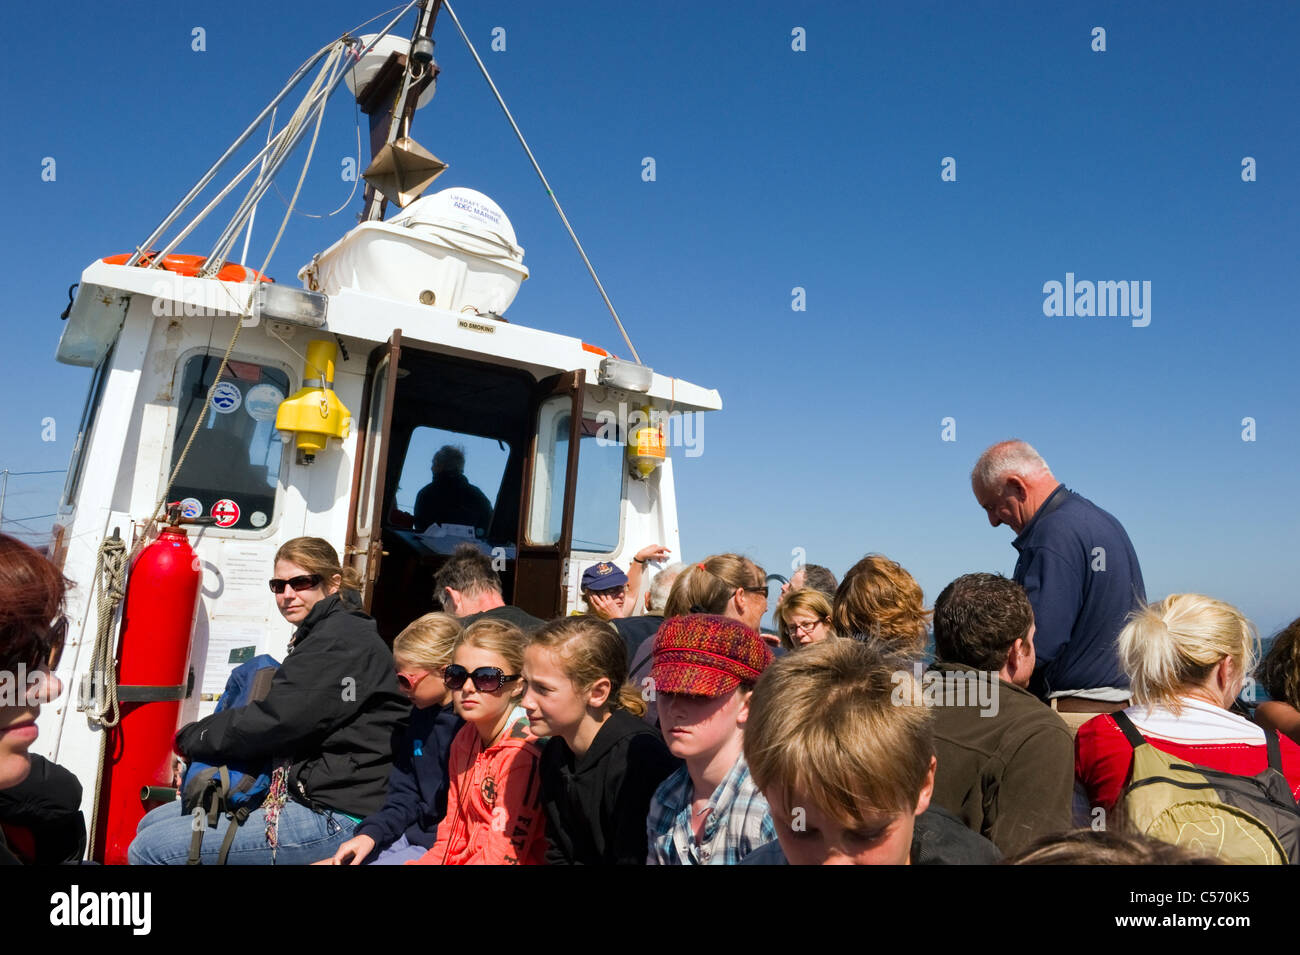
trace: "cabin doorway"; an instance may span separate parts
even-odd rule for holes
[[[392,340],[371,355],[361,414],[350,511],[347,559],[363,575],[365,605],[388,642],[419,615],[443,609],[433,591],[433,575],[459,543],[471,543],[491,557],[502,582],[504,600],[546,619],[561,612],[564,560],[571,545],[583,381],[581,370],[538,381],[522,369],[451,356],[395,334]]]

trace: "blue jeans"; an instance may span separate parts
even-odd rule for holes
[[[273,856],[265,837],[265,811],[260,809],[252,813],[238,830],[232,843],[227,860],[228,865],[304,865],[331,857],[340,845],[352,836],[357,823],[337,812],[318,813],[290,799],[283,807],[278,821],[278,848]],[[127,854],[131,865],[184,865],[187,860],[195,822],[194,817],[182,814],[180,802],[176,801],[152,810],[142,818]],[[204,829],[200,854],[201,864],[216,864],[230,820],[223,815],[215,826]]]
[[[409,861],[417,860],[427,854],[428,848],[420,845],[411,845],[404,833],[393,843],[381,851],[367,864],[384,866],[391,865],[402,865]]]

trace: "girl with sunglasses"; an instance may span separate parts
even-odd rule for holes
[[[287,654],[263,700],[224,710],[180,729],[174,745],[184,758],[216,765],[237,761],[267,760],[272,768],[270,793],[239,828],[229,850],[228,864],[306,864],[332,854],[352,833],[362,818],[379,811],[385,802],[393,739],[409,712],[409,704],[398,691],[392,658],[372,619],[341,599],[346,591],[359,589],[355,570],[341,568],[335,548],[321,538],[297,537],[278,549],[270,588],[282,617],[296,627]],[[131,864],[184,864],[188,856],[193,820],[171,802],[144,815],[128,853]],[[231,820],[224,817],[202,833],[201,863],[215,864]]]
[[[456,646],[451,663],[443,672],[443,681],[453,692],[454,707],[467,722],[454,739],[448,761],[449,786],[445,818],[439,826],[437,842],[422,858],[410,864],[542,864],[545,847],[544,818],[540,804],[538,765],[542,748],[518,702],[522,695],[521,674],[527,637],[518,627],[500,620],[480,619],[466,628]]]
[[[363,821],[353,838],[344,843],[326,863],[338,865],[397,865],[423,856],[436,842],[437,826],[446,813],[449,751],[454,738],[465,722],[455,713],[451,693],[442,676],[444,668],[451,663],[454,647],[462,632],[458,620],[447,613],[430,613],[409,624],[394,641],[393,650],[399,689],[413,704],[410,721],[395,756],[389,779],[387,799],[383,808]]]
[[[550,738],[541,757],[542,803],[546,816],[547,864],[643,865],[647,857],[646,819],[651,797],[662,781],[680,766],[656,732],[641,719],[647,706],[638,689],[627,682],[627,651],[619,634],[609,623],[585,614],[553,621],[535,632],[525,653],[523,676],[526,687],[522,702],[535,734]]]

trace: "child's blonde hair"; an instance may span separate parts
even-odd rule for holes
[[[453,650],[466,645],[497,654],[507,662],[510,673],[517,674],[522,671],[524,651],[529,639],[517,625],[501,620],[485,618],[473,623],[463,630]],[[522,680],[515,684],[517,688],[511,698],[516,701],[523,696]]]
[[[627,682],[628,672],[626,645],[612,625],[592,615],[578,615],[558,619],[544,625],[532,635],[529,645],[545,648],[554,653],[563,671],[579,691],[584,692],[602,678],[610,679],[611,691],[606,705],[611,709],[623,709],[635,716],[644,716],[646,704],[635,686]]]
[[[393,641],[393,654],[417,668],[432,671],[439,671],[450,663],[456,643],[462,632],[459,621],[448,613],[436,612],[423,615],[408,625]]]
[[[761,791],[779,791],[787,808],[804,799],[847,826],[856,825],[865,812],[914,813],[934,755],[931,714],[924,704],[908,658],[886,654],[878,644],[832,638],[776,659],[762,674],[751,697],[744,737],[744,754],[754,782]]]

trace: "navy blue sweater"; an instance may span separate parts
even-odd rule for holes
[[[356,835],[369,835],[377,842],[373,856],[405,834],[410,844],[431,848],[436,841],[437,826],[446,812],[448,784],[448,755],[452,740],[465,722],[455,713],[452,703],[443,707],[413,708],[408,726],[395,753],[389,778],[387,800],[379,811],[367,817],[356,829]]]
[[[1034,611],[1036,630],[1034,642],[1037,661],[1030,689],[1042,698],[1055,691],[1108,687],[1125,688],[1130,684],[1119,663],[1116,641],[1129,613],[1145,600],[1144,585],[1136,553],[1120,521],[1085,498],[1059,485],[1012,544],[1020,553],[1013,578],[1024,586]]]

